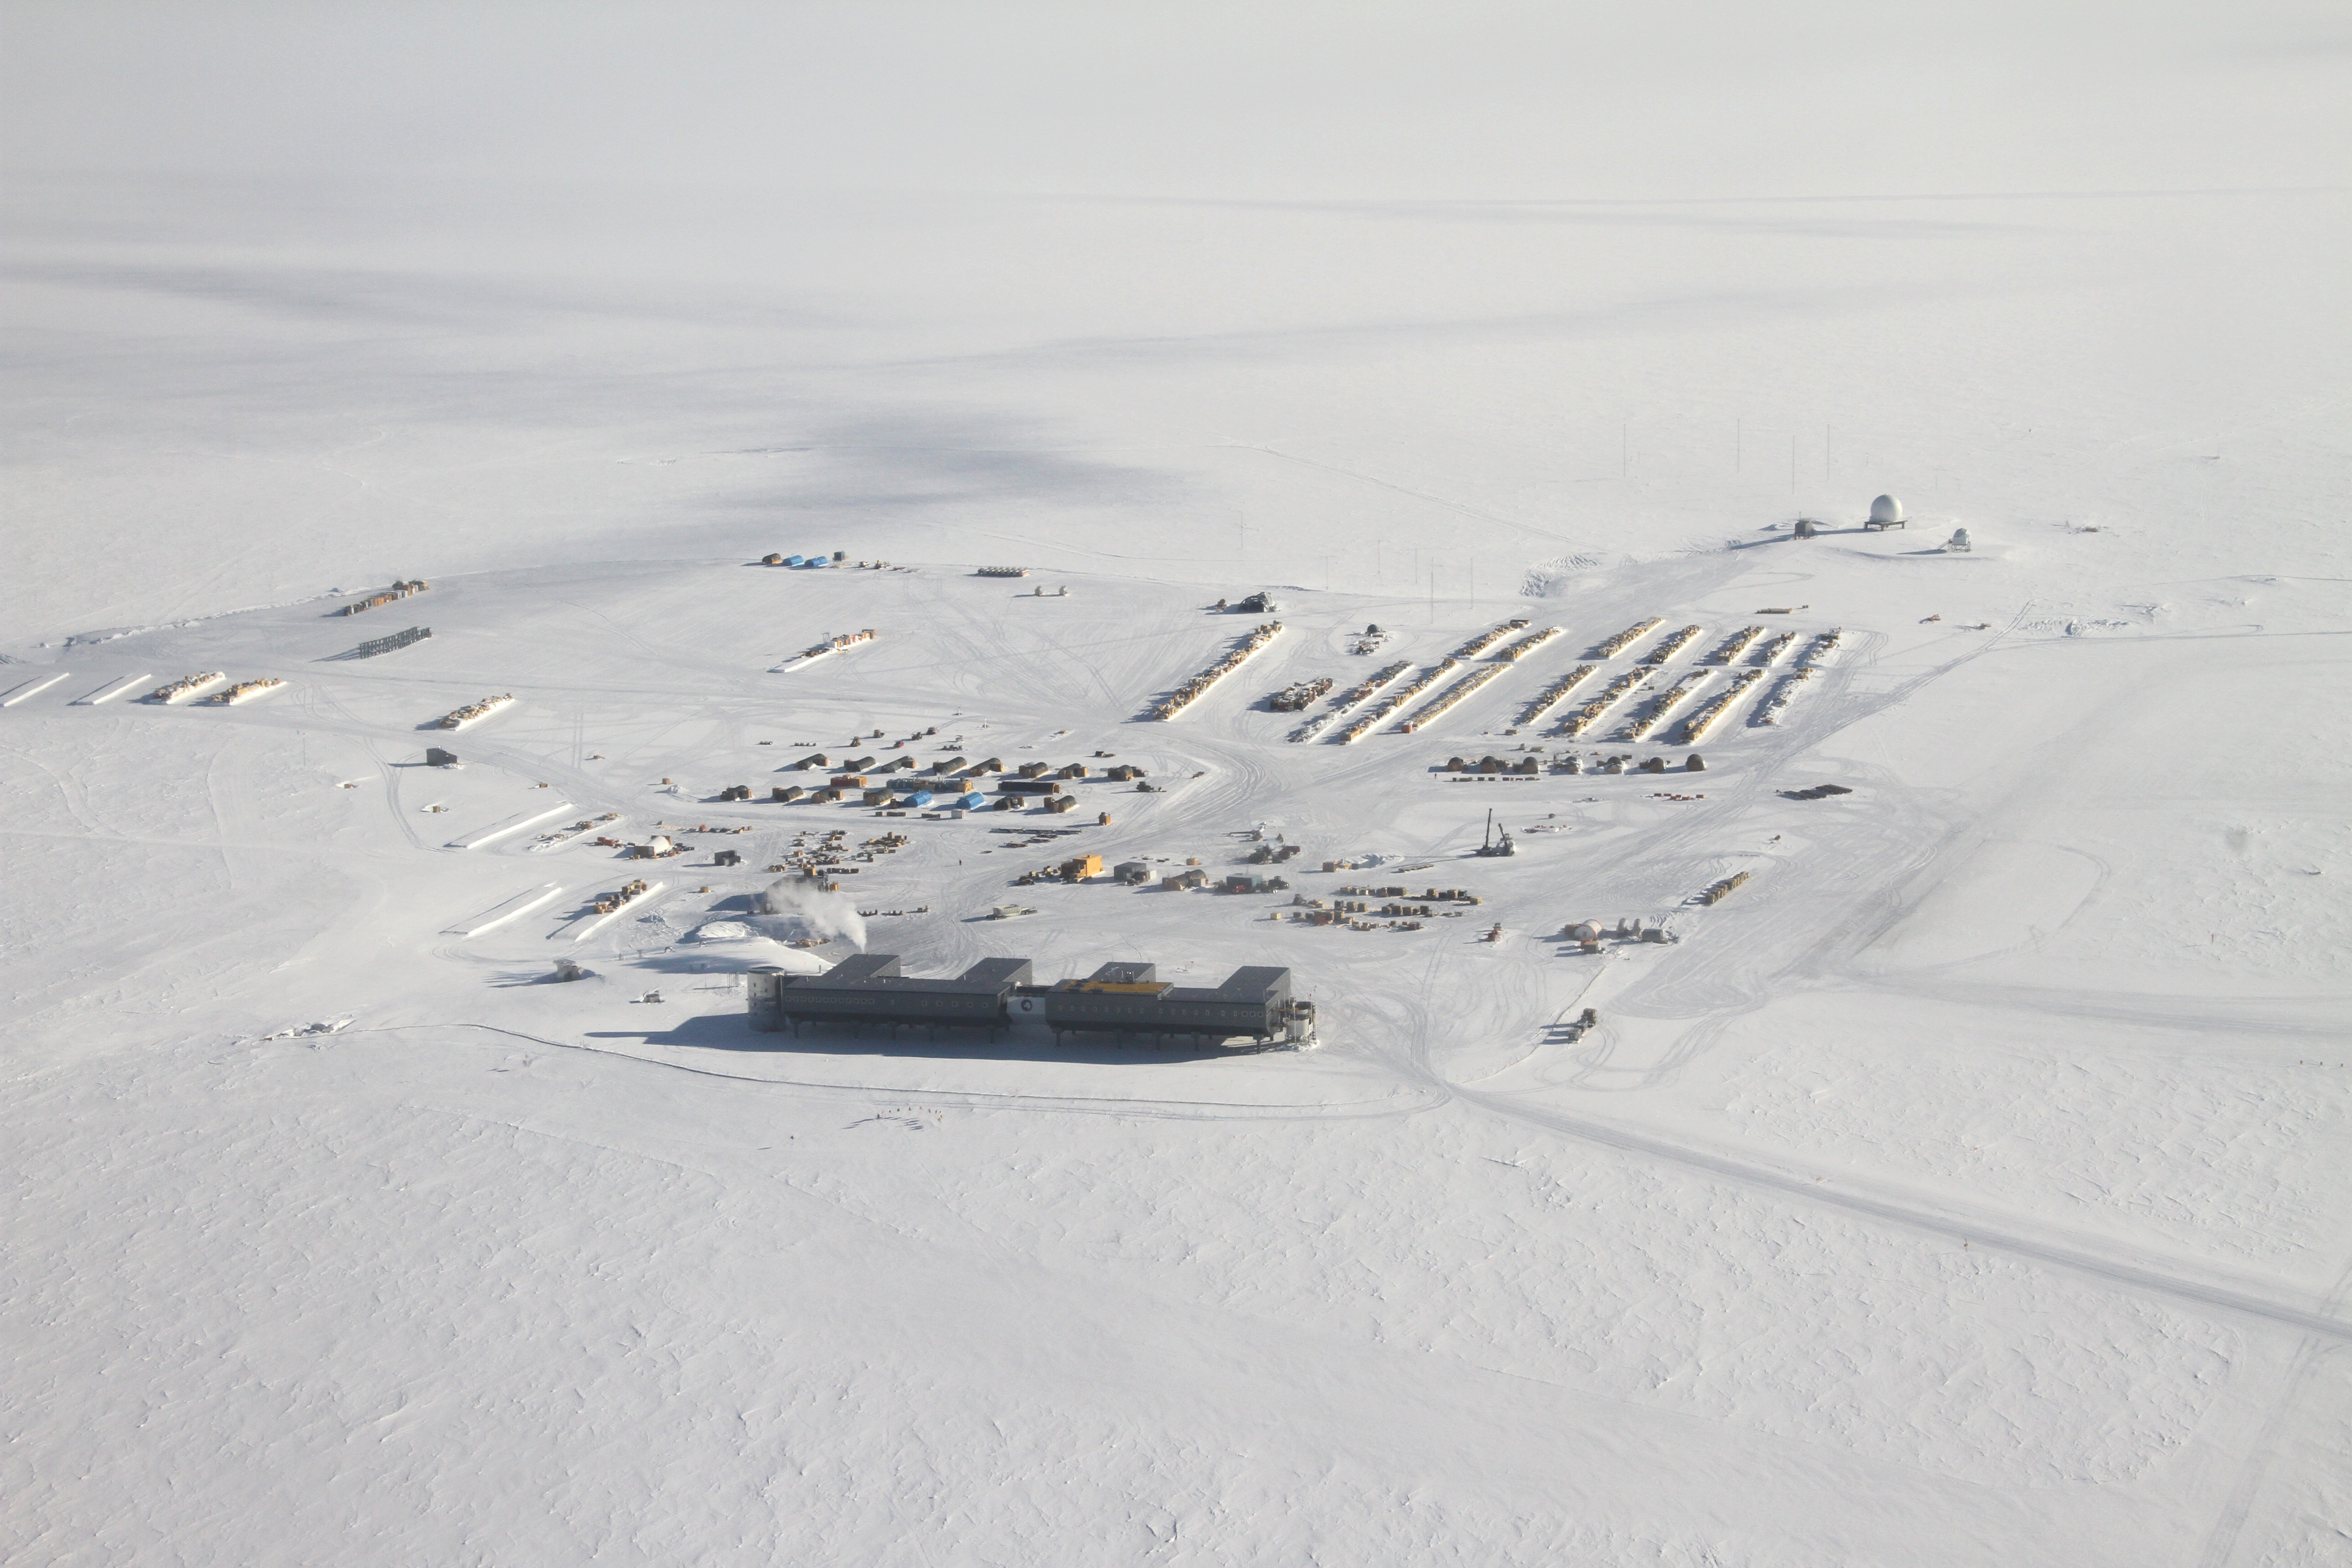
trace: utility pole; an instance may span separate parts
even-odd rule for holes
[[[1430,575],[1429,617],[1431,624],[1434,625],[1435,616],[1434,610],[1436,570],[1433,565]]]
[[[1738,474],[1742,468],[1744,441],[1744,421],[1735,420],[1735,475]]]
[[[1792,434],[1790,449],[1791,495],[1795,495],[1797,491],[1798,468],[1798,437]]]
[[[1621,478],[1630,477],[1630,420],[1625,420],[1621,430]]]
[[[1832,478],[1832,431],[1831,426],[1824,425],[1824,474],[1825,481]]]

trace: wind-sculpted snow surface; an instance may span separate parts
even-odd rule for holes
[[[1159,1291],[1181,1274],[1187,1297],[1221,1310],[1429,1352],[1575,1390],[1707,1417],[1985,1484],[2106,1482],[2134,1476],[2182,1444],[2207,1409],[2240,1336],[2164,1306],[2126,1304],[2003,1259],[1921,1238],[1879,1239],[1853,1223],[1788,1212],[1780,1201],[1626,1170],[1591,1155],[1531,1152],[1484,1130],[1428,1126],[1400,1141],[1395,1129],[1321,1129],[1303,1140],[1308,1155],[1277,1184],[1278,1159],[1245,1134],[1203,1131],[1160,1165],[1151,1155],[1118,1172],[1080,1154],[1015,1159],[999,1179],[1031,1194],[1046,1226],[994,1234],[1024,1253],[1085,1258],[1127,1205],[1105,1194],[1120,1187],[1161,1193],[1148,1224],[1120,1223],[1113,1274]],[[1416,1164],[1443,1171],[1436,1186],[1453,1223],[1399,1254],[1390,1239],[1405,1221],[1389,1195]],[[1984,1361],[1978,1322],[2012,1313],[2064,1327],[2013,1355]],[[1802,1283],[1838,1259],[1861,1263],[1859,1288],[1832,1300]],[[1202,1255],[1192,1237],[1224,1234],[1245,1207],[1258,1215],[1248,1235]],[[986,1191],[954,1200],[968,1220],[1009,1211]],[[1860,1348],[1876,1342],[1903,1346],[1899,1359]]]
[[[461,1540],[497,1542],[501,1559],[627,1551],[652,1534],[697,1560],[898,1561],[898,1542],[1011,1542],[1083,1529],[1095,1542],[1172,1531],[1234,1550],[1422,1541],[1431,1493],[1485,1561],[1541,1562],[1538,1546],[1642,1527],[1620,1488],[1669,1454],[1699,1468],[1773,1561],[1801,1561],[1811,1524],[1755,1474],[1789,1444],[1850,1484],[1926,1497],[1934,1486],[2089,1488],[2145,1478],[2191,1438],[2243,1347],[2236,1330],[1934,1238],[1901,1235],[1447,1111],[1360,1121],[1223,1123],[1215,1113],[1032,1121],[1013,1110],[735,1085],[715,1099],[664,1065],[584,1058],[512,1037],[408,1032],[113,1066],[37,1091],[38,1134],[17,1144],[25,1175],[52,1185],[73,1228],[16,1237],[19,1377],[58,1377],[86,1334],[113,1342],[115,1373],[79,1401],[23,1409],[17,1431],[53,1460],[16,1484],[12,1519],[56,1518],[87,1476],[148,1502],[116,1529],[132,1556],[202,1530],[219,1487],[269,1483],[287,1499],[267,1528],[278,1541],[321,1540],[352,1512],[339,1479],[362,1463],[386,1558],[451,1561]],[[1447,1429],[1411,1487],[1378,1483],[1395,1436],[1365,1415],[1408,1393]],[[156,1157],[132,1126],[207,1140],[237,1160],[186,1167],[160,1211],[121,1205]],[[1238,1468],[1212,1436],[1235,1416],[1299,1427],[1328,1447],[1319,1461],[1281,1445]],[[667,1466],[544,1484],[604,1442],[658,1443]],[[1537,1438],[1575,1458],[1529,1491],[1493,1458]],[[454,1518],[434,1500],[488,1479],[520,1490],[496,1519]],[[1230,1486],[1280,1494],[1297,1466],[1311,1506],[1235,1512]],[[234,1354],[205,1353],[198,1301],[242,1325]],[[1160,1354],[1123,1365],[1102,1357],[1143,1315]],[[284,1185],[337,1194],[294,1215],[271,1198]],[[356,1432],[342,1444],[277,1439],[315,1426]],[[2032,1335],[1988,1344],[1993,1323],[2034,1323]],[[369,1331],[343,1342],[322,1326],[362,1317]],[[141,1396],[153,1375],[172,1377],[170,1401]]]

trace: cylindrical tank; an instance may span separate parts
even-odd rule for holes
[[[1568,935],[1570,940],[1580,942],[1597,941],[1602,935],[1602,928],[1596,922],[1588,921],[1575,923],[1568,928]]]
[[[1898,499],[1891,494],[1882,494],[1874,499],[1871,504],[1869,521],[1881,524],[1898,523],[1905,521],[1904,509]]]
[[[774,964],[755,964],[747,973],[747,1010],[751,1027],[757,1032],[778,1032],[782,1027],[779,1001],[784,970]]]

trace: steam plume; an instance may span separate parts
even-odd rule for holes
[[[866,927],[853,900],[842,893],[824,891],[819,884],[797,876],[778,879],[758,897],[758,910],[781,925],[795,925],[800,929],[782,933],[771,930],[767,933],[791,940],[801,935],[814,936],[827,941],[845,936],[862,951],[866,943]]]

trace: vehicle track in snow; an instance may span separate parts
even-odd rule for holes
[[[2235,1547],[2308,1380],[2324,1361],[2347,1353],[2342,1342],[2314,1334],[2306,1337],[2299,1345],[2272,1399],[2261,1429],[2240,1461],[2238,1478],[2202,1543],[2197,1568],[2227,1568],[2236,1555]],[[2325,1304],[2331,1314],[2340,1314],[2352,1294],[2352,1268],[2338,1278]]]
[[[1692,1170],[1758,1190],[1994,1249],[2127,1289],[2234,1314],[2342,1342],[2352,1342],[2352,1320],[2264,1294],[2253,1284],[2199,1279],[2180,1271],[2181,1260],[2122,1250],[2095,1238],[2031,1234],[2009,1221],[1973,1220],[1958,1211],[1878,1195],[1790,1169],[1715,1153],[1638,1131],[1529,1104],[1508,1097],[1450,1085],[1455,1099],[1499,1120]]]

